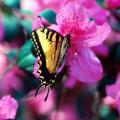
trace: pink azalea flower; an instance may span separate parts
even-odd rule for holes
[[[39,17],[35,18],[35,20],[33,22],[32,26],[32,30],[34,30],[41,27],[44,27],[44,25],[47,26],[49,25],[48,21],[46,20],[42,17]]]
[[[5,95],[7,96],[3,96],[1,100],[0,98],[0,120],[11,119],[15,119],[16,114],[18,106],[18,104],[16,100],[9,95]]]
[[[53,111],[50,116],[50,120],[56,120],[56,118],[59,120],[78,120],[79,119],[80,120],[80,118],[78,118],[78,117],[75,110],[73,106],[72,107],[67,105],[67,107],[65,104],[64,106],[61,110],[57,111]]]
[[[80,3],[70,2],[63,7],[57,15],[56,22],[57,20],[57,25],[51,25],[49,28],[53,29],[58,32],[62,34],[60,35],[66,36],[64,35],[70,34],[71,39],[70,44],[70,48],[68,49],[68,53],[66,59],[66,65],[70,67],[68,67],[68,71],[69,77],[71,82],[70,82],[67,84],[72,83],[74,84],[76,83],[71,81],[73,80],[77,80],[87,82],[96,82],[96,81],[101,79],[103,70],[102,67],[102,66],[99,60],[91,49],[91,47],[99,45],[107,38],[111,30],[110,27],[107,22],[104,22],[102,25],[98,24],[93,20],[91,21],[89,16],[88,9],[85,7]]]
[[[115,84],[109,85],[106,86],[106,91],[107,95],[112,97],[115,98],[118,96],[119,96],[120,88],[120,72],[117,77],[117,80]]]
[[[82,0],[82,2],[88,10],[89,14],[89,16],[95,20],[98,24],[102,24],[107,21],[107,17],[110,15],[109,11],[106,10],[99,5],[96,1],[97,0]]]
[[[92,49],[97,55],[107,58],[109,54],[109,49],[106,44],[101,44],[101,45],[93,47]]]
[[[104,104],[112,107],[117,108],[117,103],[115,99],[109,96],[106,96],[103,100],[103,102]]]
[[[116,104],[117,109],[118,107],[119,113],[120,115],[120,74],[119,72],[116,83],[115,84],[106,86],[106,91],[107,95],[111,97],[114,101]]]
[[[24,100],[25,104],[26,104],[34,111],[40,115],[43,114],[41,115],[49,114],[54,108],[55,110],[55,103],[54,105],[55,100],[54,102],[55,98],[55,94],[53,90],[49,92],[49,97],[48,97],[46,102],[45,103],[44,99],[46,95],[46,92],[48,91],[41,91],[41,93],[37,95],[37,97],[34,96],[35,90],[33,93],[33,91],[30,93],[29,94]]]
[[[119,8],[120,6],[120,1],[118,0],[105,0],[105,2],[107,6],[107,7],[112,8]]]
[[[64,86],[67,88],[73,88],[76,82],[74,79],[75,78],[71,75],[69,75],[66,82],[65,82]]]
[[[89,15],[87,9],[81,4],[70,2],[72,3],[68,3],[65,7],[63,7],[57,15],[57,23],[60,30],[60,32],[63,36],[67,34],[70,34],[71,38],[71,46],[69,50],[68,49],[67,62],[68,66],[70,66],[69,69],[69,74],[73,76],[77,79],[81,81],[92,82],[94,82],[102,77],[102,68],[101,64],[99,60],[92,51],[91,48],[91,47],[99,45],[107,38],[111,30],[109,25],[105,22],[104,24],[100,25],[99,25],[94,21],[90,21],[89,19]]]
[[[97,0],[80,0],[82,1],[78,0],[71,0],[72,2],[76,2],[80,4],[82,3],[84,6],[85,7],[88,9],[89,16],[90,18],[95,20],[98,24],[102,24],[107,21],[107,17],[110,15],[109,11],[108,11],[100,6],[96,1]],[[66,4],[70,2],[70,0],[64,0],[64,4]]]
[[[117,79],[116,83],[111,85],[107,85],[106,88],[107,95],[112,97],[115,98],[116,98],[116,97],[120,90],[120,72],[117,77]]]
[[[10,70],[5,73],[0,81],[0,90],[2,94],[9,94],[13,91],[11,90],[21,90],[23,85],[21,79],[22,81],[23,76],[25,76],[24,72],[20,70],[15,66],[16,67],[14,67]]]

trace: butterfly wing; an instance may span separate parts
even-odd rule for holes
[[[70,44],[70,36],[68,35],[66,35],[63,39],[62,43],[61,48],[59,59],[57,64],[57,68],[59,68],[58,71],[59,73],[61,71],[64,66],[65,61],[65,57]]]
[[[58,33],[53,30],[46,28],[39,28],[32,32],[32,40],[36,50],[37,56],[41,57],[40,58],[39,63],[39,68],[38,72],[40,75],[40,77],[41,83],[46,84],[46,85],[55,83],[55,76],[58,72],[58,69],[61,68],[62,64],[64,67],[63,63],[65,60],[65,55],[67,51],[69,44],[69,37],[67,36],[64,37],[62,36]]]
[[[45,58],[46,67],[50,73],[54,73],[55,75],[57,67],[57,63],[58,63],[61,50],[61,49],[63,38],[60,34],[50,29],[46,28],[42,28],[38,29],[32,33],[32,36],[33,40],[37,53],[37,54],[39,57],[41,52],[40,47],[40,45],[43,52],[42,54],[44,54]],[[35,35],[38,38],[36,39],[35,40]]]

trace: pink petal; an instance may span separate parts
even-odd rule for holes
[[[107,95],[112,97],[115,98],[116,98],[117,95],[120,89],[120,84],[114,84],[112,85],[107,85],[106,87],[106,91]]]
[[[83,5],[82,4],[78,4],[73,2],[71,2],[69,3],[61,9],[59,13],[57,15],[56,20],[59,27],[60,25],[60,28],[63,34],[70,34],[72,36],[76,35],[80,32],[81,34],[81,30],[85,30],[85,28],[86,28],[89,21],[87,12]]]
[[[31,94],[29,98],[28,96],[24,99],[26,99],[25,102],[26,100],[25,104],[28,104],[31,108],[32,110],[36,111],[36,113],[45,115],[46,114],[50,113],[54,108],[55,110],[55,100],[54,102],[55,98],[55,94],[53,90],[51,90],[49,91],[49,95],[46,102],[44,100],[46,96],[47,90],[48,89],[41,91],[40,90],[40,94],[38,94],[35,98],[33,94],[31,97]]]
[[[64,85],[65,87],[69,88],[73,88],[76,82],[75,78],[74,77],[74,76],[69,75],[69,79],[68,77],[67,80]]]
[[[39,64],[38,63],[40,59],[40,57],[37,57],[34,65],[34,69],[33,73],[35,76],[35,77],[39,78],[39,72],[38,74]]]
[[[115,98],[118,96],[119,96],[120,90],[120,72],[117,77],[117,80],[115,84],[109,85],[106,86],[106,91],[107,95],[112,97]]]
[[[0,92],[3,94],[9,94],[14,90],[12,89],[17,90],[22,90],[23,86],[23,82],[22,81],[23,77],[25,77],[26,76],[24,72],[17,67],[15,65],[13,68],[6,73],[0,81]]]
[[[68,106],[70,105],[64,104],[66,105],[63,105],[59,111],[52,111],[52,113],[50,115],[50,120],[56,120],[56,116],[57,116],[57,120],[81,120],[83,120],[79,118],[76,113],[75,107],[72,105]],[[60,119],[58,119],[58,118],[59,118]]]
[[[62,33],[59,26],[54,24],[53,23],[50,27],[49,25],[49,28],[61,34],[62,36]]]
[[[101,7],[96,1],[97,0],[82,0],[83,5],[88,9],[89,16],[92,18],[94,18],[94,19],[97,23],[98,24],[104,24],[102,23],[106,22],[107,18],[110,14],[107,10]]]
[[[73,75],[75,78],[81,81],[86,82],[96,82],[96,81],[101,79],[103,70],[101,64],[99,60],[92,51],[88,48],[82,48],[80,52],[80,50],[75,52],[74,52],[72,48],[69,51],[67,58],[67,63],[69,66],[69,74]]]
[[[96,54],[101,56],[107,58],[109,54],[109,49],[107,45],[105,44],[101,44],[101,45],[93,47],[92,49]]]
[[[96,29],[96,32],[90,34],[86,34],[85,39],[84,37],[85,40],[83,42],[84,45],[88,47],[96,46],[101,44],[106,38],[107,40],[107,38],[109,35],[111,31],[111,29],[108,23],[104,23],[103,25],[98,25]]]
[[[111,98],[113,97],[107,96],[104,98],[103,99],[104,104],[109,105],[115,107],[117,107],[116,104],[117,106],[117,102],[116,99]]]
[[[116,8],[120,7],[120,1],[118,0],[105,0],[105,4],[106,3],[108,7],[112,8]]]
[[[38,28],[43,27],[42,21],[40,17],[37,17],[33,22],[32,26],[32,30],[34,30]]]
[[[2,118],[5,119],[14,119],[15,118],[18,106],[18,104],[16,100],[9,95],[2,97],[2,99],[0,101],[0,116],[4,117]]]

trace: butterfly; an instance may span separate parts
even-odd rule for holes
[[[62,35],[55,31],[51,29],[43,27],[44,28],[39,28],[33,31],[31,35],[33,43],[37,56],[39,56],[40,60],[38,61],[39,67],[38,71],[37,72],[39,73],[39,77],[40,85],[37,90],[35,96],[38,94],[39,89],[43,86],[46,88],[48,85],[48,91],[45,100],[45,102],[47,98],[49,93],[49,87],[52,88],[57,84],[57,79],[61,72],[65,64],[65,57],[68,49],[70,45],[70,36],[68,35],[67,34],[64,38]]]

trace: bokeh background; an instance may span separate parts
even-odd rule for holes
[[[62,81],[55,88],[50,91],[48,98],[46,102],[43,101],[46,95],[46,91],[44,90],[39,93],[37,97],[34,96],[36,90],[39,85],[39,81],[33,74],[33,67],[36,59],[32,53],[32,42],[29,36],[35,26],[39,27],[39,18],[45,25],[56,24],[56,16],[60,9],[66,4],[72,1],[77,2],[74,0],[67,1],[67,0],[62,1],[58,0],[0,0],[0,120],[8,119],[21,120],[120,120],[120,68],[120,0],[78,0],[80,1],[84,1],[90,15],[101,25],[105,20],[111,27],[111,32],[105,41],[101,45],[92,48],[96,55],[100,60],[102,64],[103,68],[103,74],[101,79],[93,83],[82,82],[78,80],[66,83],[68,79],[67,78],[66,71]]]

